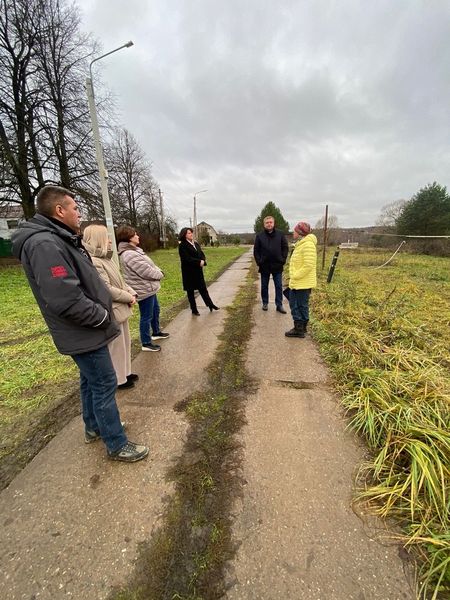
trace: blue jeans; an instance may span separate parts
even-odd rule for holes
[[[283,303],[282,286],[282,272],[278,273],[272,273],[275,289],[275,303],[277,307],[281,307]],[[261,272],[261,298],[263,304],[268,304],[269,300],[269,293],[268,289],[270,277],[270,273]]]
[[[80,387],[82,407],[82,414],[86,429],[99,433],[107,448],[108,452],[112,453],[118,451],[126,444],[127,440],[121,421],[115,397],[117,379],[107,345],[97,350],[71,356],[80,370]]]
[[[159,303],[156,294],[155,294],[138,302],[140,313],[140,323],[139,327],[141,343],[143,345],[152,343],[150,329],[155,336],[160,330],[159,318],[160,312]]]
[[[309,300],[311,292],[311,289],[290,289],[289,297],[289,301],[292,317],[294,321],[299,321],[305,323],[309,322]]]

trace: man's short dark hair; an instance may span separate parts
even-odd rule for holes
[[[136,234],[136,230],[133,227],[126,225],[118,228],[116,233],[116,237],[117,243],[124,242],[129,242],[134,235]]]
[[[41,215],[48,217],[52,217],[55,212],[55,208],[58,204],[62,204],[63,196],[75,197],[75,193],[61,186],[51,185],[46,185],[38,192],[36,200],[36,212]]]

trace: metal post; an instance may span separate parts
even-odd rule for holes
[[[134,42],[130,41],[125,44],[93,60],[89,65],[90,77],[86,77],[86,87],[93,135],[101,189],[102,198],[104,209],[106,226],[112,243],[113,259],[119,267],[119,262],[113,221],[108,188],[107,184],[108,174],[104,164],[103,151],[101,144],[95,101],[94,91],[92,77],[92,64],[103,58],[124,48],[132,46]]]
[[[107,183],[108,175],[104,163],[102,146],[101,146],[99,130],[92,83],[92,79],[86,78],[86,87],[89,105],[95,149],[100,181],[101,191],[104,209],[106,226],[112,243],[113,258],[118,266],[119,264],[115,234],[111,210],[109,194]]]
[[[325,214],[324,226],[323,237],[323,246],[322,267],[322,271],[323,271],[325,264],[326,251],[327,235],[327,231],[328,211],[328,205],[326,205]]]
[[[338,248],[334,254],[331,265],[329,270],[327,279],[327,283],[331,283],[332,279],[335,269],[338,258],[340,252]]]

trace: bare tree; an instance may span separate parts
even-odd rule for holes
[[[159,192],[159,185],[152,176],[151,165],[139,144],[132,134],[125,129],[116,129],[111,142],[105,149],[105,159],[108,167],[111,204],[115,224],[127,223],[137,228],[146,236],[142,240],[148,248],[158,246],[162,231]],[[167,213],[165,219],[166,235],[175,239],[177,226],[175,220]]]
[[[334,245],[337,241],[337,231],[339,228],[338,220],[337,216],[333,215],[329,215],[327,221],[327,243],[330,245]],[[316,223],[314,227],[314,231],[318,238],[319,243],[323,243],[324,229],[325,221],[325,217],[321,217]]]
[[[165,226],[166,236],[170,241],[170,239],[175,242],[176,242],[178,235],[178,225],[175,219],[169,214],[170,215],[166,215],[165,220]]]
[[[75,5],[67,5],[61,0],[0,0],[0,178],[3,199],[21,204],[26,218],[33,216],[35,196],[42,186],[50,182],[63,184],[81,194],[90,210],[98,208],[98,176],[90,130],[90,121],[84,87],[84,77],[87,71],[89,59],[96,50],[95,43],[80,31],[79,13]]]
[[[34,199],[37,187],[43,183],[43,176],[37,141],[36,110],[39,104],[39,90],[36,77],[36,66],[33,59],[36,48],[36,32],[32,24],[38,17],[36,3],[25,0],[0,0],[0,139],[2,150],[2,161],[3,165],[1,185],[8,202],[21,202],[26,218],[34,214]]]
[[[88,70],[88,62],[97,51],[95,41],[81,32],[78,8],[61,0],[0,0],[0,185],[2,192],[2,201],[21,203],[26,219],[34,215],[34,200],[40,188],[47,183],[59,183],[79,193],[84,216],[90,219],[102,219],[104,215],[86,96],[84,89],[84,78]],[[159,211],[158,186],[152,177],[150,164],[141,148],[129,131],[111,128],[112,140],[106,149],[105,156],[110,176],[111,204],[115,221],[142,227],[158,241],[161,223]],[[103,115],[113,116],[111,99],[100,91],[96,98],[101,120]]]
[[[381,211],[376,223],[377,226],[386,227],[395,227],[398,218],[402,212],[407,202],[406,200],[402,199],[395,201],[387,204],[382,207]]]
[[[80,18],[78,10],[74,5],[63,6],[59,0],[40,0],[41,5],[45,8],[45,13],[38,28],[36,59],[40,81],[42,100],[39,118],[55,162],[52,169],[59,173],[59,181],[66,187],[84,191],[83,180],[96,174],[96,166],[91,138],[91,129],[86,97],[84,93],[84,77],[88,69],[88,61],[96,51],[96,45],[89,35],[83,34],[80,30]]]
[[[150,166],[141,147],[131,133],[125,129],[117,129],[112,141],[106,149],[105,156],[109,174],[109,181],[112,203],[117,218],[136,227],[138,223],[139,208],[148,201],[148,197],[151,192],[151,171]]]
[[[161,237],[162,230],[161,227],[161,217],[159,205],[158,184],[152,177],[148,181],[139,217],[139,225],[150,235],[158,239]]]

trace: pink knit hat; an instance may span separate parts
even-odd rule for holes
[[[306,222],[300,221],[302,222],[298,222],[296,226],[294,227],[294,231],[303,236],[305,236],[309,234],[311,230],[311,229],[310,225]]]

